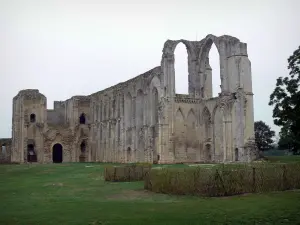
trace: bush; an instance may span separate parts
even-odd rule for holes
[[[151,169],[151,164],[127,164],[129,165],[121,166],[109,166],[105,167],[104,171],[104,175],[105,181],[123,182],[138,181],[144,180],[145,174],[149,173]]]
[[[211,169],[198,167],[188,168],[166,168],[158,170],[151,170],[145,177],[145,181],[144,188],[154,192],[171,194],[184,195],[215,196],[226,196],[254,192],[264,192],[294,189],[300,188],[300,163],[286,164],[271,164],[263,163],[260,165],[229,165],[217,166]]]

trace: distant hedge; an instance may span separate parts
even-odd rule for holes
[[[216,196],[227,196],[255,192],[260,192],[281,191],[291,189],[300,189],[300,163],[282,164],[269,164],[267,163],[262,165],[230,165],[216,166],[212,168],[191,167],[189,168],[168,168],[152,170],[145,177],[145,189],[155,192],[162,193],[182,195],[192,195],[207,196],[211,197]]]
[[[142,164],[130,164],[119,166],[106,166],[104,170],[104,177],[105,181],[121,182],[140,181],[144,180],[145,175],[150,172],[151,168],[151,164],[144,164],[140,163]]]

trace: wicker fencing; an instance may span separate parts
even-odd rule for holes
[[[154,192],[181,195],[192,195],[207,196],[211,197],[216,196],[225,196],[236,195],[246,193],[280,191],[300,188],[300,163],[292,163],[290,164],[277,164],[251,165],[229,165],[217,166],[214,168],[203,168],[199,167],[187,168],[169,168],[157,170],[152,170],[146,174],[145,179],[144,188]]]

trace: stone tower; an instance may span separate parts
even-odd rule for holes
[[[44,146],[43,142],[44,138],[42,133],[46,120],[47,101],[46,97],[37,90],[33,89],[19,91],[18,95],[13,98],[13,107],[12,130],[12,145],[11,162],[19,162],[36,161],[43,162],[43,154]]]

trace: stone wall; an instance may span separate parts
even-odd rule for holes
[[[91,95],[92,101],[91,113],[92,117],[91,122],[91,138],[90,142],[92,146],[92,151],[95,151],[94,157],[95,161],[114,162],[153,162],[153,142],[153,128],[157,123],[157,113],[159,94],[161,94],[160,85],[161,70],[159,66],[149,71],[128,81],[105,90]]]
[[[11,146],[12,142],[11,138],[3,138],[1,139],[0,140],[0,147],[1,145],[0,154],[0,163],[10,163],[11,161]]]

